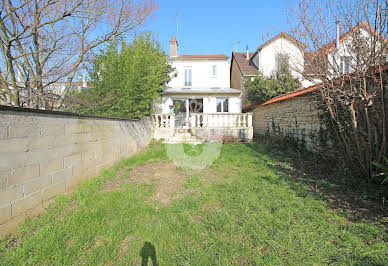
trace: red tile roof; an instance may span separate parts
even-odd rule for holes
[[[183,55],[178,55],[178,57],[171,57],[171,59],[228,59],[230,58],[226,55],[222,54],[201,54],[191,55],[187,55],[181,54]]]
[[[234,59],[243,76],[253,76],[258,74],[258,70],[251,60],[247,60],[246,57],[246,52],[233,52],[232,55],[232,62]],[[250,52],[248,53],[251,55],[254,53]]]

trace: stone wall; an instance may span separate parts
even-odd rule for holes
[[[303,138],[306,142],[307,148],[312,148],[313,143],[311,135],[317,135],[321,125],[318,114],[317,105],[316,105],[314,93],[310,93],[290,98],[265,105],[257,106],[253,111],[253,123],[254,135],[255,137],[268,135],[272,135],[276,132],[280,131],[283,134],[291,134],[295,137],[300,139]]]
[[[0,235],[9,231],[26,217],[40,212],[54,196],[72,191],[76,185],[90,177],[96,176],[99,171],[112,165],[119,160],[129,156],[145,148],[149,143],[153,134],[153,128],[150,118],[145,118],[138,120],[116,119],[82,116],[66,113],[25,109],[0,106]]]

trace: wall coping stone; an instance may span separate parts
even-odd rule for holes
[[[92,115],[83,114],[68,112],[58,111],[48,110],[36,109],[20,107],[8,106],[4,105],[0,105],[0,112],[18,112],[31,113],[39,115],[40,114],[53,115],[70,117],[83,118],[89,118],[105,120],[111,120],[132,121],[138,121],[141,119],[128,118],[112,117],[108,117]]]

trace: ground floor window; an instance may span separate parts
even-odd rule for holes
[[[190,99],[189,102],[189,109],[191,113],[203,113],[203,99]]]
[[[228,112],[228,98],[217,98],[216,100],[217,108],[217,112]]]
[[[186,105],[185,100],[173,100],[173,106],[175,107],[174,112],[175,114],[186,113]]]

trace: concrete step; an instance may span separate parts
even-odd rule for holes
[[[166,142],[167,143],[173,144],[180,143],[199,144],[203,143],[203,140],[200,138],[191,134],[191,130],[189,129],[182,129],[178,128],[180,129],[175,129],[175,132],[173,137],[169,138]]]
[[[190,133],[190,129],[186,129],[178,128],[179,129],[175,129],[175,133]]]
[[[170,138],[165,142],[170,144],[175,143],[181,143],[198,144],[203,143],[203,142],[200,138],[190,135],[191,136],[179,137],[175,136],[171,138]]]
[[[197,140],[182,140],[170,139],[165,142],[165,143],[170,144],[189,144],[196,145],[201,144],[204,142]]]
[[[185,132],[187,133],[176,133],[175,132],[174,137],[192,137],[191,133]]]

